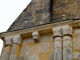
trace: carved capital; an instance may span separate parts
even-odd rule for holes
[[[17,35],[13,36],[13,43],[15,44],[18,43],[16,44],[21,44],[22,40],[22,39],[20,35]]]
[[[64,25],[66,26],[62,26],[62,30],[63,36],[66,35],[72,35],[72,31],[73,31],[72,27],[69,25]]]
[[[61,29],[61,27],[54,27],[56,28],[52,28],[52,30],[55,38],[57,36],[62,36]]]
[[[39,42],[39,36],[40,38],[39,33],[37,30],[36,32],[34,32],[32,33],[33,39],[35,42]]]
[[[10,45],[12,45],[13,41],[12,42],[12,37],[5,37],[5,46]]]

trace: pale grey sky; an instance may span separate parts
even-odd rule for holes
[[[25,7],[29,4],[31,0],[0,0],[0,33],[6,31],[9,27],[19,15],[23,10],[25,8],[27,8]],[[0,39],[0,55],[1,53],[2,48],[1,50],[3,43]]]

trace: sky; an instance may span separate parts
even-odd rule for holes
[[[32,0],[0,0],[0,33],[3,32],[5,32],[15,20],[26,7],[31,1]],[[3,42],[0,38],[0,53],[1,55],[2,45],[3,47]]]

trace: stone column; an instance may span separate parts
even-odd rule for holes
[[[61,27],[57,27],[52,29],[54,35],[53,39],[54,37],[54,60],[62,60],[62,38]]]
[[[6,37],[5,40],[5,44],[4,53],[2,57],[3,57],[2,60],[9,60],[11,51],[12,45],[12,38],[10,37]]]
[[[63,60],[72,60],[72,31],[73,31],[71,26],[67,25],[63,26],[62,27],[63,39]]]
[[[20,52],[21,44],[22,40],[20,35],[15,35],[17,36],[13,36],[13,43],[11,52],[10,59],[8,60],[18,60],[19,52]]]

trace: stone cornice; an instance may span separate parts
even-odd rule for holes
[[[32,32],[37,31],[40,33],[38,34],[43,34],[47,33],[52,32],[52,28],[59,26],[68,25],[69,24],[73,26],[71,27],[80,27],[80,20],[74,20],[76,21],[71,20],[67,20],[69,21],[66,21],[55,23],[48,24],[35,27],[31,28],[27,28],[27,29],[20,30],[9,32],[0,33],[0,38],[9,37],[10,36],[19,35],[19,34],[23,37],[28,37],[32,36]]]

